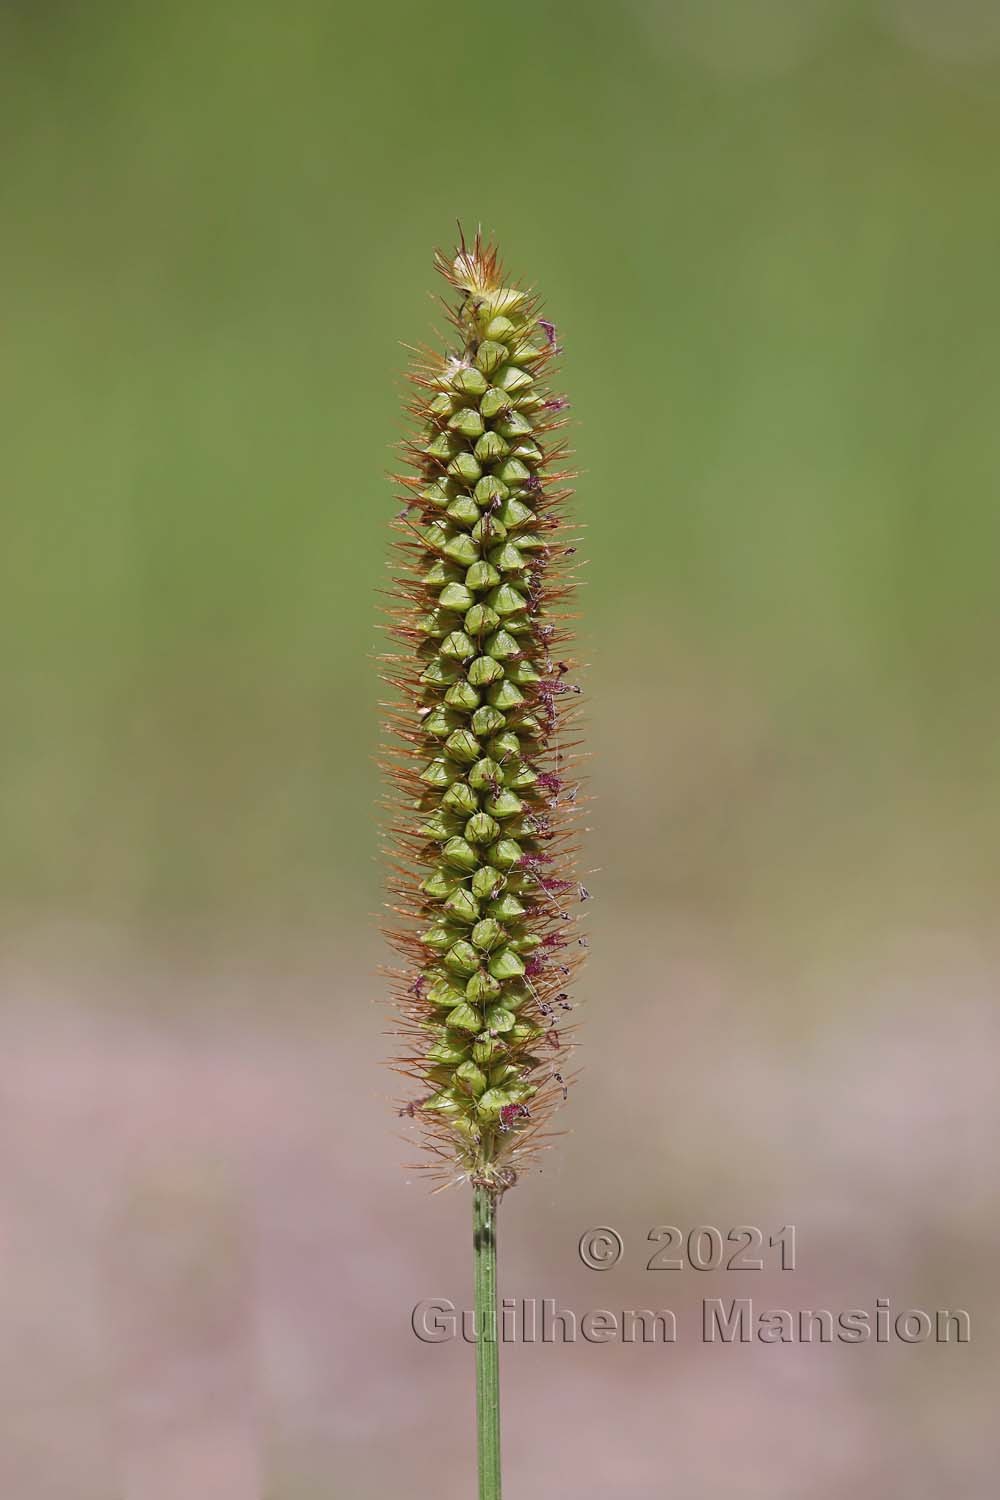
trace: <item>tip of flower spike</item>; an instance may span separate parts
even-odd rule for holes
[[[483,239],[482,231],[479,227],[471,244],[467,243],[463,229],[459,223],[459,244],[454,255],[449,255],[439,249],[435,253],[435,266],[452,285],[473,294],[480,294],[491,291],[501,285],[503,278],[503,270],[497,246]]]
[[[477,228],[476,234],[470,245],[459,225],[459,244],[454,254],[450,255],[440,250],[435,251],[435,266],[451,285],[482,301],[486,310],[493,315],[507,312],[525,300],[526,293],[518,288],[504,285],[504,270],[497,245],[483,239],[481,228]]]

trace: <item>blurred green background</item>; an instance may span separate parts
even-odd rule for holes
[[[507,0],[504,6],[202,0],[0,0],[4,542],[0,555],[5,730],[0,739],[0,1212],[11,1233],[0,1249],[0,1488],[21,1500],[307,1499],[469,1493],[468,1350],[426,1351],[409,1334],[407,1305],[433,1293],[467,1297],[465,1198],[405,1192],[379,1032],[376,663],[404,353],[442,324],[430,254],[463,224],[496,234],[513,274],[538,285],[564,345],[588,564],[581,606],[591,752],[592,961],[582,986],[586,1070],[555,1165],[517,1190],[507,1289],[594,1305],[572,1249],[588,1223],[620,1226],[635,1270],[651,1223],[798,1223],[810,1280],[769,1289],[770,1304],[964,1306],[995,1311],[995,1178],[1000,778],[997,259],[1000,242],[1000,13],[992,0]],[[511,1496],[653,1499],[669,1474],[688,1498],[992,1495],[986,1339],[966,1350],[907,1350],[865,1363],[838,1350],[721,1367],[689,1347],[658,1367],[602,1350],[510,1354]],[[640,1277],[599,1292],[607,1307],[671,1299]]]
[[[14,923],[67,915],[173,931],[201,944],[362,919],[379,898],[372,848],[375,598],[383,564],[402,342],[432,337],[430,248],[451,242],[456,217],[498,233],[513,270],[542,288],[566,346],[590,564],[583,643],[591,663],[598,839],[608,881],[689,904],[865,906],[857,882],[932,906],[991,906],[996,894],[997,565],[995,291],[1000,80],[993,7],[760,3],[449,6],[289,4],[7,4],[0,9],[5,221],[3,241],[7,523],[0,592],[7,701],[0,765],[2,904]]]

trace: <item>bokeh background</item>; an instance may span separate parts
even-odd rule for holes
[[[741,1496],[984,1500],[995,1492],[996,1176],[1000,860],[996,285],[1000,214],[1000,13],[990,0],[531,0],[452,5],[4,0],[0,8],[4,537],[0,558],[4,723],[0,744],[0,1491],[19,1500],[363,1500],[396,1492],[454,1500],[473,1491],[469,1348],[419,1345],[407,1320],[419,1297],[470,1297],[465,1193],[428,1197],[390,1110],[378,935],[376,593],[384,578],[401,348],[433,332],[431,249],[481,219],[516,271],[542,288],[565,347],[589,562],[583,626],[592,758],[592,961],[583,983],[585,1068],[559,1149],[504,1205],[504,1291],[575,1307],[673,1306],[686,1333],[676,1347],[513,1348],[505,1354],[508,1491],[516,1500]],[[970,1345],[704,1348],[695,1335],[700,1298],[741,1294],[767,1306],[968,1308]],[[798,1226],[799,1270],[790,1273],[646,1273],[648,1229],[664,1224]],[[591,1224],[617,1226],[627,1253],[611,1273],[585,1271],[574,1247]]]

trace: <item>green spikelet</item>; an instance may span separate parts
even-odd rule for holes
[[[385,678],[399,693],[391,710],[388,770],[394,780],[390,939],[407,964],[393,975],[405,1051],[395,1064],[418,1088],[401,1110],[421,1126],[434,1168],[497,1194],[513,1183],[518,1165],[539,1140],[552,1109],[565,1097],[567,982],[583,955],[573,909],[587,894],[575,879],[572,822],[578,807],[573,724],[578,698],[566,615],[576,551],[565,530],[566,450],[557,437],[566,403],[547,384],[557,350],[553,325],[540,318],[536,297],[507,281],[496,250],[478,235],[451,259],[438,253],[435,262],[457,296],[448,313],[458,341],[447,355],[420,350],[410,371],[415,429],[403,449],[412,472],[397,476],[405,508],[396,518],[396,585],[389,630],[403,651],[385,658]]]

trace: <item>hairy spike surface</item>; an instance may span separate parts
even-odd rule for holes
[[[526,1154],[544,1142],[545,1123],[566,1094],[568,982],[584,954],[573,908],[588,895],[576,880],[573,823],[581,804],[573,723],[580,697],[569,649],[576,548],[566,530],[567,450],[555,437],[567,403],[547,385],[558,350],[553,324],[540,317],[536,296],[507,280],[497,250],[478,235],[450,258],[438,252],[434,261],[455,295],[448,311],[456,346],[447,354],[419,351],[410,368],[412,430],[401,447],[408,471],[396,476],[404,509],[395,517],[395,586],[387,628],[402,650],[384,657],[384,678],[394,689],[385,766],[394,791],[390,803],[390,941],[406,962],[392,977],[403,1050],[393,1065],[416,1086],[400,1112],[419,1125],[433,1166],[448,1180],[467,1179],[498,1194],[511,1185]]]

